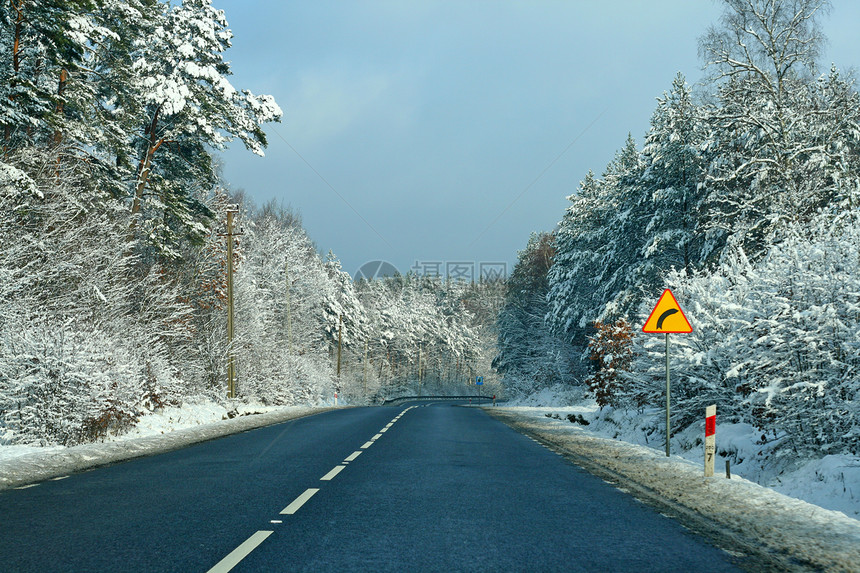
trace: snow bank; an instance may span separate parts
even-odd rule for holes
[[[506,406],[538,407],[553,406],[560,404],[569,404],[578,403],[585,399],[585,388],[568,384],[556,384],[551,386],[539,389],[529,394],[510,397],[507,399]]]
[[[187,404],[179,408],[166,408],[142,417],[134,430],[109,442],[95,443],[71,447],[0,446],[0,489],[15,487],[56,477],[94,467],[183,448],[193,444],[329,410],[333,408],[307,407],[272,407],[238,406],[232,419],[221,419],[228,413],[225,408],[213,402],[206,402],[199,404]]]
[[[724,471],[725,461],[730,461],[732,473],[782,493],[831,510],[839,511],[855,519],[860,519],[860,458],[847,455],[829,455],[819,459],[798,458],[786,450],[776,450],[777,441],[761,441],[761,432],[747,423],[730,424],[721,422],[718,410],[716,471]],[[553,416],[567,423],[567,416],[572,415],[588,422],[587,431],[593,435],[622,440],[629,443],[646,446],[662,451],[664,447],[664,409],[647,409],[642,411],[599,409],[593,399],[569,400],[548,393],[515,403],[519,411],[538,416]],[[672,453],[695,463],[701,463],[703,453],[704,415],[701,421],[674,435],[672,439]],[[573,406],[557,406],[562,403],[577,404]]]
[[[545,414],[551,411],[578,410],[573,415],[587,415],[587,408],[485,408],[488,412],[516,428],[574,457],[581,457],[601,468],[607,469],[633,484],[692,511],[718,524],[731,537],[744,540],[751,545],[765,548],[765,553],[789,563],[800,564],[833,571],[856,571],[860,562],[860,522],[840,512],[825,509],[801,500],[795,499],[735,475],[730,480],[719,474],[712,478],[704,478],[702,465],[678,456],[666,457],[665,453],[653,448],[597,436],[592,432],[572,423],[565,417],[547,418]],[[824,458],[817,466],[807,468],[809,472],[843,461]]]

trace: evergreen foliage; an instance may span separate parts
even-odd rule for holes
[[[860,171],[860,100],[852,77],[833,67],[821,74],[816,65],[824,40],[818,22],[831,8],[826,0],[724,0],[724,18],[701,37],[700,52],[709,74],[700,94],[694,94],[679,73],[668,92],[659,99],[641,150],[629,138],[600,178],[588,172],[556,230],[554,261],[545,284],[530,285],[517,299],[547,295],[547,323],[554,330],[548,348],[562,340],[582,355],[589,352],[598,370],[587,377],[570,376],[569,382],[588,385],[601,405],[636,408],[659,405],[664,398],[663,338],[627,332],[622,324],[642,324],[663,288],[671,287],[695,326],[692,335],[673,336],[674,428],[680,430],[700,419],[706,405],[717,403],[723,416],[761,428],[764,440],[777,440],[783,451],[859,452],[860,381],[856,369],[860,354],[857,274]],[[519,336],[521,325],[504,312],[499,317],[501,357],[496,361],[509,383],[523,386],[520,378],[509,377],[516,352],[504,345]],[[541,383],[533,378],[526,389],[536,390]]]
[[[355,404],[427,389],[462,392],[473,373],[488,374],[496,304],[491,286],[441,282],[411,276],[355,286],[334,255],[320,257],[294,212],[271,203],[260,207],[224,189],[213,152],[235,139],[260,156],[267,144],[263,124],[281,119],[281,111],[273,98],[232,87],[226,54],[232,36],[223,13],[208,0],[13,0],[0,5],[0,273],[0,435],[2,443],[75,444],[126,431],[147,411],[199,397],[226,401],[226,360],[230,350],[236,356],[238,399],[280,405],[331,401],[335,391]],[[226,329],[227,283],[226,213],[236,204],[234,263],[235,339],[229,349]],[[337,340],[342,342],[342,369],[337,377]]]
[[[554,235],[547,233],[534,233],[530,238],[526,249],[519,253],[518,260],[506,284],[504,304],[498,316],[498,353],[492,365],[505,376],[507,391],[516,394],[525,394],[538,388],[563,382],[570,378],[575,363],[570,353],[570,347],[557,338],[545,320],[547,312],[548,273],[553,264],[556,251]]]

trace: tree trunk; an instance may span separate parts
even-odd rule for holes
[[[12,84],[14,85],[17,81],[17,77],[20,67],[20,43],[22,31],[23,17],[23,2],[18,5],[15,4],[14,0],[10,0],[10,4],[17,14],[15,24],[15,28],[12,52],[13,72]],[[8,124],[4,126],[4,138],[6,142],[11,138],[12,130],[12,126]],[[11,95],[9,99],[13,99]]]
[[[65,68],[60,71],[60,76],[57,93],[58,99],[55,109],[56,115],[61,116],[64,112],[64,104],[62,100],[68,79],[68,72]],[[62,144],[63,136],[61,129],[56,129],[52,139],[55,145]],[[58,159],[58,170],[59,168],[59,157]]]
[[[12,7],[17,13],[15,28],[15,32],[13,44],[13,70],[16,77],[20,68],[20,42],[22,30],[23,16],[23,1],[18,5],[16,7],[14,0],[9,0]]]
[[[147,184],[152,162],[152,157],[164,141],[157,138],[157,129],[161,105],[156,110],[150,125],[147,130],[149,137],[149,143],[143,158],[140,161],[137,180],[132,208],[132,218],[140,212],[143,194]],[[132,228],[134,225],[134,218],[132,222]]]

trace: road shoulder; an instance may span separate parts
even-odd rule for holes
[[[516,408],[485,408],[490,415],[563,455],[573,463],[611,483],[708,538],[727,551],[743,553],[747,562],[757,570],[800,571],[808,570],[855,571],[860,560],[860,522],[844,515],[784,495],[736,476],[729,480],[722,476],[705,478],[701,466],[678,457],[668,457],[654,449],[591,435],[585,430],[565,423],[518,412]]]
[[[141,457],[164,453],[233,434],[325,412],[336,408],[326,407],[314,407],[298,408],[292,407],[261,414],[238,417],[213,423],[179,429],[160,435],[107,442],[86,444],[65,448],[54,448],[41,452],[36,452],[0,461],[0,490],[9,489],[60,477],[73,473]]]

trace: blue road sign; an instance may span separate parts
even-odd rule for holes
[[[476,376],[476,385],[483,385],[483,377],[481,376]]]

